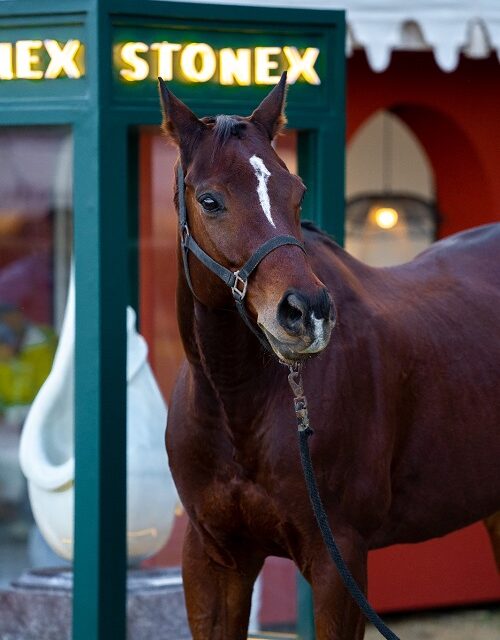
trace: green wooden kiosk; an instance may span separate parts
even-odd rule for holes
[[[199,115],[226,113],[249,114],[286,68],[289,72],[288,127],[297,130],[298,171],[309,188],[303,212],[342,242],[344,197],[344,50],[345,32],[343,12],[183,3],[154,0],[5,0],[0,3],[0,126],[9,127],[38,125],[70,128],[73,141],[73,214],[76,285],[76,451],[73,640],[120,640],[126,638],[125,595],[126,573],[126,347],[125,304],[137,301],[137,250],[138,210],[137,129],[142,125],[160,124],[156,77],[162,74],[175,93]],[[299,637],[314,638],[309,590],[299,585]]]

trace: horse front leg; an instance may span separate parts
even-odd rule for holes
[[[316,551],[309,564],[309,570],[305,572],[306,578],[310,581],[313,591],[316,640],[362,640],[364,636],[365,620],[357,605],[343,584],[336,566],[330,558],[322,540],[313,546]],[[367,552],[365,542],[357,535],[347,535],[335,539],[349,569],[362,591],[366,593],[367,577],[366,573],[367,561]]]
[[[188,618],[193,640],[246,640],[251,604],[251,600],[254,582],[263,564],[263,558],[255,559],[250,549],[244,556],[236,559],[236,566],[229,568],[217,562],[208,554],[201,535],[189,524],[183,544],[183,580]]]

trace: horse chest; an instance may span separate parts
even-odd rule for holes
[[[197,509],[197,516],[207,524],[212,531],[219,531],[221,536],[225,537],[235,535],[248,535],[254,538],[263,538],[269,536],[269,531],[276,531],[279,526],[280,517],[274,499],[256,482],[236,473],[232,476],[214,480],[204,492]]]

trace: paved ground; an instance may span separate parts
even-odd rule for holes
[[[450,612],[428,612],[406,616],[387,616],[383,619],[402,640],[500,640],[500,606],[487,609],[465,610],[457,610]],[[379,640],[383,637],[373,628],[369,628],[366,633],[365,640]]]

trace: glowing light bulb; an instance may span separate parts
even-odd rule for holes
[[[382,229],[387,230],[394,228],[397,225],[399,217],[398,212],[394,208],[390,207],[377,207],[373,214],[373,219],[376,225]]]

